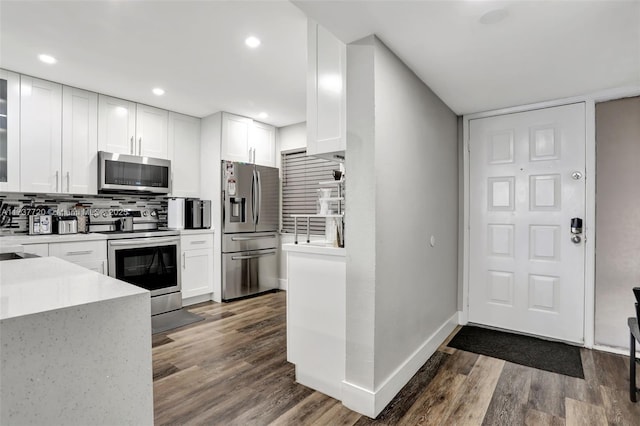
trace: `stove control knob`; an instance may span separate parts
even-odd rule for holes
[[[156,216],[156,212],[154,209],[151,213],[151,216]]]
[[[108,214],[107,212],[103,212],[102,215],[103,218],[107,218]]]
[[[98,218],[100,214],[99,211],[95,210],[97,211],[94,211],[92,215],[94,218]]]
[[[145,210],[143,213],[143,216],[146,217],[149,215],[149,212]]]

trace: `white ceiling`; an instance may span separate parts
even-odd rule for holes
[[[640,85],[640,1],[508,1],[304,1],[292,3],[283,1],[0,1],[0,67],[7,69],[200,117],[222,110],[256,118],[262,110],[270,115],[262,121],[279,126],[305,121],[306,21],[305,12],[347,43],[375,33],[458,114],[469,113],[589,93],[610,88]],[[489,26],[477,22],[484,12],[503,6],[509,15],[502,21]],[[247,49],[243,43],[247,35],[257,35],[263,42],[257,50]],[[39,53],[49,53],[60,60],[56,65],[46,65],[36,60]],[[161,98],[152,95],[150,90],[158,85],[167,91]]]
[[[200,117],[222,110],[256,118],[259,112],[268,112],[269,118],[259,120],[278,126],[305,121],[306,102],[306,19],[303,13],[289,2],[234,1],[12,1],[0,0],[0,67],[70,85]],[[243,42],[249,34],[261,38],[262,45],[254,50],[248,49]],[[44,65],[36,57],[41,53],[48,53],[59,59],[56,65]],[[167,91],[161,98],[152,94],[151,89],[158,85]]]
[[[393,51],[458,115],[587,94],[607,89],[640,85],[640,1],[346,1],[334,2],[305,0],[293,2],[307,14],[347,43],[374,33]],[[503,7],[507,13],[506,19],[492,25],[481,24],[478,19],[485,13]]]

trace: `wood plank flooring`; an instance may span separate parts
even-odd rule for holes
[[[203,321],[153,337],[154,405],[156,425],[504,425],[619,425],[640,426],[640,403],[630,403],[628,395],[628,357],[582,349],[581,354],[585,372],[584,380],[551,373],[443,346],[427,362],[376,419],[370,419],[348,409],[334,399],[295,383],[294,366],[286,361],[286,293],[280,292],[228,304],[208,303],[193,306],[188,309],[204,317]]]

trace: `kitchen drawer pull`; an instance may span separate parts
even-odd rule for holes
[[[274,255],[277,253],[275,252],[271,252],[267,253],[254,255],[238,256],[232,256],[231,259],[234,260],[241,260],[257,258]]]
[[[85,250],[81,251],[72,251],[66,252],[66,255],[82,255],[89,254],[93,253],[93,250]]]
[[[232,236],[231,241],[248,241],[256,239],[272,238],[276,238],[276,235],[274,234],[270,234],[272,235],[268,235],[249,237],[233,237]]]
[[[195,241],[191,241],[190,244],[204,244],[208,241],[204,240],[199,240]]]

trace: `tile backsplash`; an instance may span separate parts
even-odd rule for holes
[[[50,209],[55,214],[63,215],[72,213],[76,210],[76,206],[80,205],[84,208],[99,208],[122,209],[140,208],[155,209],[161,218],[166,218],[167,198],[162,196],[140,196],[119,194],[89,195],[45,194],[13,193],[0,192],[0,223],[4,223],[0,228],[0,234],[19,234],[28,233],[28,219],[27,212],[31,209],[45,210]]]

